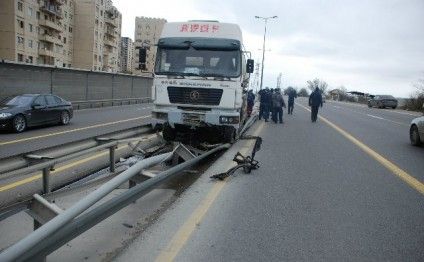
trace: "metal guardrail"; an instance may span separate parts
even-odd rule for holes
[[[87,149],[95,147],[103,143],[105,143],[104,138],[115,141],[148,133],[151,131],[151,125],[149,124],[136,127],[112,132],[89,138],[73,141],[65,144],[23,153],[16,155],[10,156],[6,158],[0,159],[0,180],[6,178],[7,178],[7,173],[13,171],[33,165],[49,159],[57,159],[61,157],[69,155],[86,150]]]
[[[71,102],[75,110],[90,108],[95,108],[107,106],[111,106],[120,105],[120,106],[125,105],[138,104],[143,103],[147,103],[151,102],[151,98],[149,97],[144,97],[140,98],[133,98],[111,99],[91,100],[71,101]],[[82,105],[86,105],[83,108]]]
[[[88,149],[72,154],[55,159],[51,159],[38,164],[33,165],[28,167],[16,170],[3,174],[1,178],[6,178],[20,176],[25,175],[42,170],[43,192],[46,193],[50,193],[50,171],[53,171],[56,165],[81,156],[104,149],[109,149],[110,161],[110,172],[115,172],[115,149],[117,148],[118,142],[114,141]],[[44,158],[40,158],[41,161]]]
[[[90,207],[125,181],[142,171],[148,165],[153,165],[170,157],[174,153],[169,153],[146,159],[131,167],[118,176],[114,178],[67,210],[59,214],[41,227],[0,254],[0,261],[17,261],[42,260],[49,254],[64,244],[120,210],[151,191],[157,186],[182,171],[195,165],[204,159],[219,151],[230,148],[231,144],[224,144],[186,161],[167,170],[146,181],[131,188],[125,192],[85,213],[81,214]]]

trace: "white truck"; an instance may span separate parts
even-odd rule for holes
[[[175,140],[178,133],[202,133],[218,141],[233,142],[246,119],[245,97],[244,93],[249,81],[249,74],[253,72],[254,61],[247,58],[248,52],[243,50],[242,32],[238,25],[229,23],[220,23],[216,21],[191,21],[187,22],[165,23],[157,48],[157,54],[152,92],[154,107],[152,111],[152,126],[163,125],[163,135],[166,140]]]

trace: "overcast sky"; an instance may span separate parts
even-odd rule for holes
[[[390,94],[400,97],[408,97],[415,89],[412,84],[424,76],[424,0],[288,0],[284,1],[276,0],[214,0],[210,1],[196,0],[155,0],[151,1],[129,0],[114,0],[115,4],[123,14],[122,35],[134,38],[134,30],[135,16],[141,16],[165,18],[170,22],[198,19],[210,19],[239,24],[242,28],[245,46],[251,51],[255,60],[260,61],[264,26],[263,22],[254,18],[255,14],[262,17],[278,15],[277,19],[270,20],[268,24],[267,43],[265,59],[264,86],[275,87],[279,73],[283,73],[282,86],[304,87],[307,80],[318,78],[326,81],[332,89],[343,85],[349,90],[361,91],[377,94]]]

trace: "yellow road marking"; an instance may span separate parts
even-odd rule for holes
[[[79,128],[53,133],[42,135],[31,137],[14,140],[10,141],[2,142],[1,141],[0,146],[22,142],[32,140],[48,137],[53,136],[70,133],[89,129],[103,127],[116,124],[128,122],[132,121],[137,120],[148,118],[150,117],[150,115],[146,115],[148,116],[145,116],[121,120],[107,123],[99,124],[91,126]]]
[[[399,167],[369,147],[335,124],[331,122],[325,118],[319,115],[319,118],[346,138],[361,149],[370,156],[378,162],[385,167],[402,180],[410,186],[422,194],[424,194],[424,184],[415,178],[410,175]],[[298,104],[301,107],[305,109],[310,112],[311,110],[302,105]]]
[[[167,246],[159,255],[156,259],[157,262],[173,261],[190,237],[207,212],[214,202],[225,185],[227,181],[217,181],[211,189],[206,196],[184,224],[180,227]],[[249,142],[240,150],[242,154],[246,154],[249,149],[253,144],[255,142]],[[263,121],[258,128],[254,133],[255,136],[260,133],[265,125]],[[228,167],[229,168],[233,167],[234,163],[231,162]]]
[[[58,174],[59,172],[64,171],[71,168],[88,162],[95,159],[109,154],[108,150],[107,152],[98,153],[92,156],[73,162],[59,167],[54,170],[56,171],[52,171],[51,174],[52,175]],[[38,173],[38,174],[32,176],[12,183],[5,185],[0,187],[0,192],[6,191],[29,183],[39,179],[42,178],[42,173]],[[119,147],[118,148],[117,150],[121,150],[125,149],[129,146],[127,145]]]

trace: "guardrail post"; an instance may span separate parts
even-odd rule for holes
[[[50,187],[50,181],[49,183],[50,177],[50,168],[52,167],[47,167],[45,168],[44,168],[42,173],[43,187],[43,192],[46,194],[51,192]]]
[[[110,159],[110,172],[113,173],[115,172],[115,153],[116,145],[115,145],[109,148],[110,155],[109,153]]]

